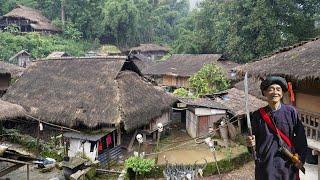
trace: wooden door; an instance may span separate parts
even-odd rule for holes
[[[198,131],[197,136],[207,135],[208,134],[208,130],[209,126],[208,127],[209,116],[199,116],[198,119]]]

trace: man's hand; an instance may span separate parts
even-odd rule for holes
[[[255,136],[253,135],[251,136],[247,136],[247,146],[250,147],[254,147],[255,145]]]

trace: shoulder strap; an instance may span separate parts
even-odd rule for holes
[[[280,130],[276,127],[275,126],[272,122],[271,119],[264,109],[265,108],[260,108],[259,111],[262,117],[262,118],[273,131],[279,135],[282,139],[289,147],[293,147],[293,144],[289,138]]]

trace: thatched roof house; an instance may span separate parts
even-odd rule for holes
[[[156,79],[158,83],[164,86],[177,87],[182,87],[189,88],[188,78],[189,78],[196,73],[206,64],[215,64],[224,69],[227,77],[229,77],[228,71],[233,68],[239,64],[229,61],[225,60],[221,54],[173,54],[168,60],[161,62],[156,63],[145,70],[145,74],[151,76]]]
[[[259,78],[255,78],[251,77],[253,78],[248,78],[248,92],[249,94],[254,96],[260,99],[265,100],[265,98],[262,94],[261,90],[260,89],[261,80]],[[239,90],[245,91],[244,90],[244,82],[243,80],[239,82],[238,81],[235,85],[234,83],[234,87],[238,89]]]
[[[24,108],[16,104],[14,104],[1,100],[0,101],[0,121],[3,120],[10,119],[14,119],[20,117],[24,117],[26,112],[25,112]]]
[[[314,39],[307,42],[302,42],[289,47],[286,47],[269,56],[265,57],[260,60],[240,66],[234,69],[240,74],[243,74],[247,71],[250,75],[263,78],[268,75],[279,75],[284,77],[295,84],[295,86],[308,86],[312,88],[316,88],[320,89],[320,39]]]
[[[52,59],[65,57],[69,57],[70,55],[68,53],[61,51],[53,51],[55,52],[51,52],[46,58],[47,59]]]
[[[137,74],[138,71],[135,65],[123,58],[101,57],[94,58],[67,58],[63,59],[38,61],[27,69],[23,77],[8,90],[3,99],[10,102],[20,105],[25,108],[28,113],[43,120],[53,123],[80,129],[85,128],[97,129],[103,127],[113,127],[123,123],[126,130],[131,130],[149,123],[149,121],[162,115],[162,113],[168,111],[171,105],[175,100],[170,96],[163,92],[155,89],[152,85],[144,81],[144,79]]]
[[[209,98],[178,98],[179,101],[187,105],[197,107],[204,107],[209,108],[222,109],[227,110],[227,107],[222,104],[212,100]]]
[[[170,49],[164,46],[155,44],[140,44],[139,46],[133,47],[130,49],[131,52],[134,51],[142,53],[151,52],[166,52],[166,53],[170,51]]]
[[[133,54],[135,55],[131,55],[130,58],[137,67],[138,67],[142,74],[145,74],[147,71],[147,69],[157,63],[157,62],[151,60],[146,56],[142,54]]]
[[[0,61],[0,75],[8,74],[12,75],[10,76],[16,78],[21,76],[25,69],[25,68],[20,67],[13,64],[8,63],[4,61]]]
[[[29,32],[33,31],[46,32],[54,33],[62,31],[50,23],[50,20],[49,20],[44,16],[42,14],[39,10],[34,9],[20,5],[17,5],[13,10],[6,14],[1,17],[0,26],[2,29],[7,26],[11,24],[15,24],[19,26],[22,32]]]
[[[216,102],[221,104],[226,107],[235,115],[244,115],[245,113],[245,105],[244,107],[245,101],[245,97],[244,99],[245,94],[243,90],[240,90],[235,88],[231,88],[231,89],[226,90],[228,94],[223,98],[216,98],[215,100]],[[267,105],[267,102],[257,98],[249,94],[248,99],[248,107],[250,112],[252,112],[258,109]]]
[[[148,69],[146,73],[150,75],[169,75],[183,77],[189,77],[196,73],[206,64],[214,63],[223,68],[228,69],[229,69],[233,68],[239,64],[228,61],[223,60],[222,55],[220,54],[173,54],[168,60],[158,63]]]
[[[128,50],[124,50],[124,54],[125,53],[129,55],[136,54],[142,54],[152,60],[159,60],[164,56],[170,51],[170,49],[164,46],[155,44],[140,44],[139,46],[135,47],[132,48]]]

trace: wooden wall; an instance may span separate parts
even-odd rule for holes
[[[192,112],[188,110],[186,110],[186,129],[189,135],[193,138],[195,138],[197,135],[197,131],[198,123],[197,116]]]
[[[296,107],[302,109],[306,110],[310,112],[315,112],[320,113],[320,91],[318,95],[314,94],[310,94],[302,93],[298,92],[297,94],[296,92]]]
[[[188,77],[179,77],[167,75],[164,75],[163,78],[162,85],[176,87],[183,87],[188,88],[189,86]]]

